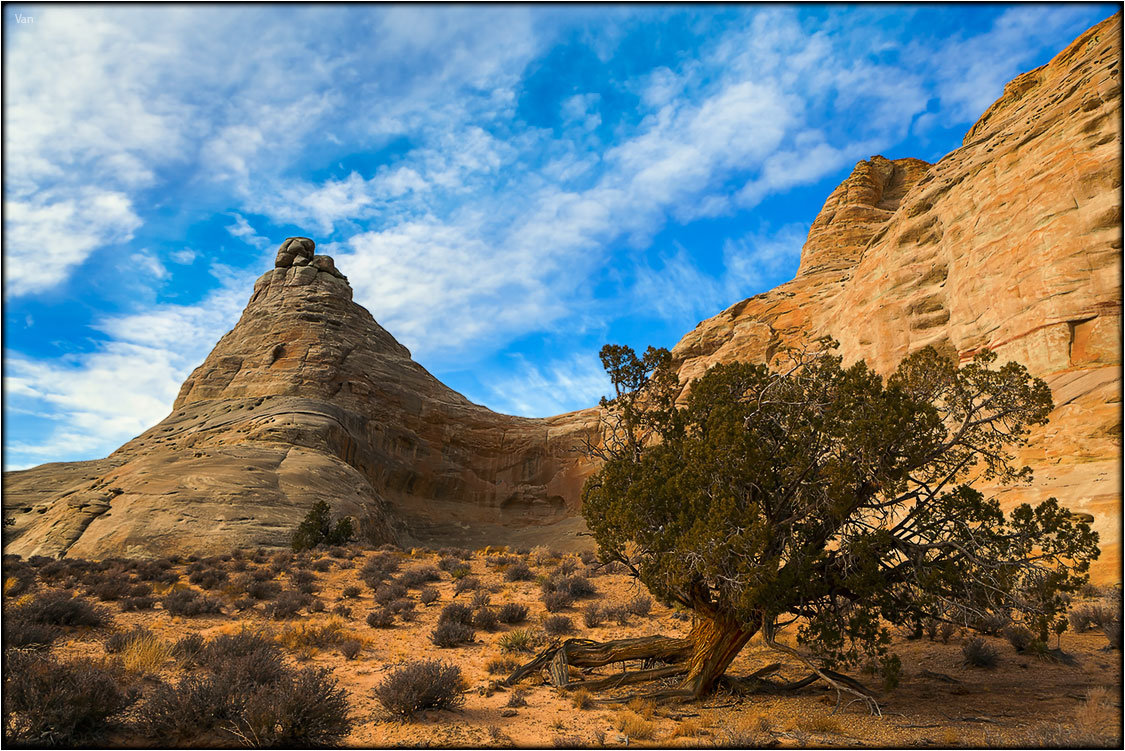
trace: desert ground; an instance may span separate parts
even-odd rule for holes
[[[652,685],[594,694],[561,691],[537,675],[510,688],[500,683],[554,638],[616,639],[654,634],[686,635],[691,616],[660,605],[624,571],[600,565],[591,555],[562,554],[546,549],[371,550],[354,545],[300,553],[248,549],[206,559],[173,557],[157,561],[113,559],[97,563],[4,557],[5,694],[21,689],[22,674],[9,669],[11,649],[61,662],[86,661],[108,668],[133,696],[127,708],[102,726],[45,739],[53,744],[124,747],[269,745],[232,724],[204,728],[187,714],[152,723],[155,694],[207,669],[191,663],[191,645],[250,630],[276,645],[289,669],[323,668],[345,693],[351,729],[333,743],[356,747],[767,747],[873,746],[878,747],[1120,747],[1122,722],[1120,634],[1114,649],[1096,619],[1115,612],[1119,631],[1121,587],[1089,589],[1071,603],[1072,627],[1044,650],[1019,652],[1005,635],[984,636],[985,652],[995,651],[994,667],[967,665],[963,650],[971,636],[959,630],[934,628],[918,639],[895,631],[893,649],[903,660],[903,676],[897,688],[879,691],[881,717],[817,684],[792,692],[771,692],[769,683],[748,694],[726,687],[702,702],[658,703],[643,699],[619,700]],[[376,690],[406,661],[435,658],[461,669],[464,704],[399,716],[377,699]],[[102,618],[101,626],[49,626],[51,597],[69,602],[62,592],[84,599]],[[754,638],[728,672],[742,677],[784,657]],[[433,643],[441,615],[454,602],[474,625],[445,648]],[[34,719],[5,709],[5,737],[10,742],[34,725]],[[794,661],[770,678],[776,683],[801,679],[808,671]],[[45,648],[29,633],[33,622],[52,630],[53,645]],[[853,675],[875,690],[881,680],[858,669]],[[611,665],[596,671],[605,677],[625,666]],[[782,640],[795,645],[791,627]],[[513,623],[495,622],[498,613]]]

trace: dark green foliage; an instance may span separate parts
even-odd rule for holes
[[[298,526],[292,537],[292,550],[297,551],[307,550],[320,545],[339,546],[347,543],[354,535],[353,523],[349,517],[340,517],[333,523],[330,506],[324,501],[318,501],[310,510],[304,519]]]
[[[527,606],[517,603],[505,603],[498,611],[497,616],[499,621],[506,624],[512,624],[522,622],[527,618],[528,610]]]
[[[172,615],[191,616],[210,614],[217,614],[222,612],[222,603],[217,599],[205,595],[197,590],[189,589],[180,589],[169,593],[161,602],[163,608]]]
[[[6,742],[22,745],[74,746],[91,744],[100,738],[110,726],[110,722],[137,699],[136,693],[123,688],[125,677],[113,663],[104,664],[86,660],[59,662],[50,657],[16,650],[7,650],[4,656],[4,736]]]
[[[93,605],[85,599],[72,596],[69,592],[47,591],[38,595],[30,602],[13,610],[13,615],[17,618],[33,623],[44,625],[70,627],[78,626],[101,627],[110,624],[110,617],[107,610],[103,607]]]
[[[419,660],[406,663],[396,669],[374,689],[376,699],[393,715],[410,718],[420,711],[430,709],[454,709],[464,704],[464,692],[467,687],[459,667],[437,660]]]
[[[885,380],[861,362],[845,368],[831,341],[816,351],[781,353],[770,368],[750,363],[718,364],[693,384],[682,409],[675,405],[683,390],[668,352],[651,349],[640,359],[628,348],[606,346],[601,355],[617,391],[613,401],[605,400],[605,444],[593,450],[605,461],[584,487],[582,510],[604,560],[622,562],[663,602],[678,604],[732,632],[775,634],[778,624],[799,615],[798,641],[830,665],[888,663],[889,624],[920,624],[924,618],[942,617],[974,627],[973,615],[988,610],[1009,620],[1016,614],[1042,638],[1065,619],[1066,596],[1083,586],[1090,561],[1098,555],[1096,533],[1052,499],[1003,514],[998,503],[963,483],[974,477],[1003,483],[1027,480],[1031,471],[1014,463],[1014,452],[1033,426],[1043,424],[1052,407],[1050,389],[1016,363],[999,366],[990,352],[961,367],[929,347],[911,355]]]
[[[993,668],[999,663],[999,655],[997,650],[982,638],[974,637],[965,642],[962,648],[964,664],[974,667],[985,668]]]

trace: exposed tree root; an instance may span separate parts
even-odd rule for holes
[[[763,631],[763,639],[767,646],[795,658],[812,670],[815,676],[826,682],[837,691],[837,702],[833,712],[839,711],[844,692],[858,697],[855,701],[863,701],[872,714],[881,717],[882,713],[874,693],[858,681],[850,677],[831,670],[816,667],[813,663],[791,647],[777,643],[774,638],[773,630],[767,626]],[[808,678],[804,681],[812,682]]]
[[[582,639],[557,640],[499,683],[511,686],[534,675],[543,674],[552,685],[564,690],[603,691],[681,676],[689,677],[677,687],[598,700],[606,704],[627,702],[637,698],[659,701],[699,699],[702,693],[690,677],[693,663],[699,656],[692,639],[650,636],[604,642]],[[816,666],[794,649],[776,642],[768,629],[763,634],[766,645],[793,658],[813,670],[812,674],[798,681],[778,684],[768,679],[782,668],[781,662],[771,663],[744,677],[721,676],[721,683],[739,693],[784,692],[799,690],[822,679],[837,691],[837,703],[835,711],[839,710],[844,694],[854,695],[875,715],[882,716],[874,693],[849,676]],[[628,670],[609,676],[576,680],[571,669],[587,669],[639,660],[646,665],[656,662],[665,663],[663,667]]]

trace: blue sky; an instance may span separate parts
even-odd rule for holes
[[[340,5],[6,5],[4,24],[4,297],[5,469],[102,456],[168,414],[180,383],[237,320],[255,278],[271,266],[275,248],[288,235],[310,235],[349,277],[357,299],[434,374],[472,399],[500,411],[540,417],[592,405],[607,388],[596,353],[607,342],[670,347],[700,320],[793,277],[807,229],[828,194],[858,162],[874,154],[940,160],[1016,74],[1045,63],[1082,31],[1115,12],[1115,4],[354,6]]]

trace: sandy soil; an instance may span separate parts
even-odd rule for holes
[[[519,747],[644,745],[666,747],[731,746],[1055,746],[1065,744],[1120,746],[1122,709],[1122,654],[1108,649],[1101,631],[1062,635],[1063,660],[1020,655],[1001,637],[985,637],[1001,653],[998,667],[987,670],[962,665],[963,634],[954,634],[948,642],[896,639],[894,649],[902,659],[905,674],[898,688],[882,695],[883,717],[874,717],[858,703],[836,711],[836,693],[816,685],[792,694],[716,695],[701,703],[621,705],[596,702],[582,710],[566,695],[537,678],[523,682],[527,706],[507,707],[514,690],[492,686],[501,675],[489,674],[488,664],[503,654],[498,642],[512,628],[539,627],[546,613],[537,581],[508,582],[482,549],[468,563],[495,605],[518,601],[529,608],[528,622],[490,632],[478,630],[475,643],[441,650],[429,641],[441,610],[449,602],[469,602],[473,592],[456,595],[449,572],[433,585],[441,595],[432,605],[418,605],[416,621],[382,629],[369,628],[364,619],[376,606],[372,590],[360,581],[359,572],[371,551],[358,552],[350,568],[333,557],[330,570],[316,573],[319,596],[330,610],[342,601],[351,606],[351,616],[341,619],[364,646],[356,660],[346,660],[334,646],[290,652],[300,664],[329,667],[350,695],[354,725],[347,746]],[[399,662],[421,657],[438,657],[460,666],[469,686],[464,707],[455,711],[430,711],[409,722],[392,719],[371,692]],[[205,636],[251,627],[279,633],[288,625],[325,623],[339,615],[302,613],[288,622],[267,619],[261,607],[236,613],[227,594],[227,615],[178,617],[161,610],[126,612],[109,602],[117,631],[143,625],[170,642],[193,630]],[[592,576],[598,595],[562,612],[576,624],[575,636],[603,640],[655,634],[682,635],[691,627],[688,618],[654,602],[650,615],[632,616],[626,626],[611,621],[590,629],[583,624],[582,610],[588,603],[621,604],[645,591],[628,577],[617,573]],[[72,633],[55,646],[57,656],[102,655],[109,628]],[[780,657],[755,638],[734,663],[729,673],[742,676]],[[540,549],[525,557],[536,575],[546,575],[560,562]],[[398,553],[404,568],[440,559],[432,550]],[[147,683],[177,678],[176,664],[170,660]],[[792,681],[807,674],[798,664],[787,664],[778,677]],[[112,744],[146,745],[160,740],[117,737]],[[618,730],[639,714],[639,737]],[[341,600],[344,587],[359,584],[359,598]],[[874,677],[855,674],[871,686],[878,685]],[[287,573],[275,578],[287,587]],[[620,665],[598,671],[607,675]]]

